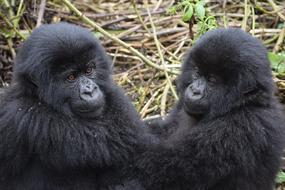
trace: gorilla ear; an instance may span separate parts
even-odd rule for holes
[[[248,79],[242,79],[245,80],[241,82],[242,84],[241,83],[241,88],[240,90],[243,97],[248,97],[258,94],[260,90],[258,89],[260,89],[254,81],[254,79],[250,79],[252,78]]]
[[[38,85],[37,81],[32,78],[34,77],[32,77],[25,73],[26,74],[22,73],[17,73],[16,75],[17,81],[23,85],[24,86],[26,87],[24,88],[34,89],[38,87]]]
[[[242,74],[244,75],[239,75],[239,80],[240,92],[242,96],[250,96],[255,94],[258,93],[259,89],[257,85],[256,79],[252,76],[254,75],[246,74]]]
[[[21,73],[15,72],[14,74],[15,83],[19,85],[24,93],[28,95],[29,96],[36,96],[38,87],[37,82],[30,77],[25,73]]]
[[[29,86],[30,89],[34,89],[38,88],[39,84],[38,86],[38,83],[33,77],[26,74],[25,76],[24,74],[24,79],[26,80],[26,84],[25,85]]]
[[[34,84],[34,87],[38,87],[38,84],[36,80],[35,80],[30,76],[28,76],[28,79],[33,86]]]

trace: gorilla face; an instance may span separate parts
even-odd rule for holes
[[[73,65],[81,65],[74,69],[69,68],[62,72],[60,72],[55,75],[58,80],[56,85],[59,89],[54,91],[55,95],[64,101],[65,105],[65,111],[78,115],[82,117],[90,117],[100,115],[103,109],[105,101],[104,96],[102,90],[96,81],[96,63],[92,61],[84,65],[76,64]]]
[[[186,65],[189,67],[182,73],[183,77],[182,95],[183,103],[185,111],[191,115],[200,117],[209,114],[213,115],[226,113],[225,112],[244,103],[243,101],[253,100],[254,102],[256,99],[256,94],[260,94],[262,90],[257,87],[257,82],[249,72],[244,77],[243,72],[238,71],[232,72],[221,67],[217,67],[216,69],[212,68],[207,65],[202,65],[198,63],[192,57],[188,57],[188,60],[191,64]],[[252,77],[250,83],[245,82],[249,77]],[[209,65],[213,64],[209,61]]]
[[[223,82],[221,78],[216,74],[212,73],[203,73],[202,70],[195,66],[192,70],[192,72],[191,72],[188,80],[189,82],[184,91],[183,98],[184,96],[184,108],[186,112],[192,115],[204,115],[210,111],[211,104],[214,103],[214,96],[218,96],[222,97],[224,92],[225,94],[224,88],[220,88],[223,84]],[[217,89],[220,89],[218,94],[216,93]]]
[[[232,109],[238,109],[242,106],[246,105],[269,104],[273,89],[272,86],[271,74],[265,49],[257,39],[253,39],[250,35],[246,34],[241,31],[233,29],[229,29],[230,33],[225,30],[215,30],[208,33],[201,37],[192,48],[188,54],[182,68],[182,73],[178,79],[178,91],[180,94],[180,103],[189,115],[205,116],[206,114],[212,116],[222,115]]]
[[[88,30],[62,23],[57,27],[46,25],[42,26],[40,30],[35,30],[32,35],[24,44],[18,56],[18,62],[15,69],[15,78],[20,83],[24,83],[20,86],[30,86],[26,90],[27,96],[38,98],[39,100],[60,113],[68,115],[72,117],[74,115],[85,118],[92,118],[100,116],[104,108],[106,102],[105,98],[108,90],[113,88],[114,84],[111,78],[111,66],[108,57],[99,42]]]
[[[205,78],[205,77],[197,75],[196,73],[193,77],[193,79],[190,83],[186,89],[184,93],[185,101],[184,100],[185,110],[191,114],[195,115],[199,115],[207,113],[209,108],[209,102],[207,96],[207,91],[211,90],[210,89]]]

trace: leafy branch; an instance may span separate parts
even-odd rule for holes
[[[182,12],[183,14],[182,19],[184,22],[189,24],[189,30],[190,36],[193,40],[194,39],[194,35],[192,29],[195,22],[197,22],[198,26],[198,32],[196,38],[197,39],[207,31],[213,29],[217,27],[217,23],[215,17],[210,15],[207,11],[205,7],[205,3],[206,4],[204,0],[182,0],[182,1],[170,8],[168,11],[169,14],[177,14],[177,12]]]

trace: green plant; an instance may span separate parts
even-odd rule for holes
[[[276,183],[284,183],[285,181],[285,173],[282,171],[281,171],[277,174],[276,181],[275,179]]]
[[[271,66],[274,72],[278,73],[277,74],[281,76],[285,76],[285,52],[276,54],[276,53],[269,52],[268,55],[268,57],[271,63]]]
[[[168,11],[169,14],[177,14],[177,12],[183,12],[182,20],[187,23],[189,23],[189,27],[190,33],[191,34],[194,22],[197,22],[198,28],[196,39],[198,38],[207,31],[217,27],[217,23],[215,17],[210,15],[208,11],[206,11],[205,4],[206,4],[204,0],[182,0],[182,1],[175,5],[171,7]]]

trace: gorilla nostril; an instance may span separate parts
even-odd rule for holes
[[[201,94],[200,91],[193,91],[193,94],[196,95],[200,95]]]
[[[196,87],[191,87],[190,90],[192,91],[193,95],[197,95],[201,94],[201,93],[200,89],[194,88]]]
[[[81,94],[81,95],[86,96],[92,96],[93,95],[93,91],[95,91],[89,86],[84,86],[86,87],[82,89]]]
[[[90,91],[86,91],[82,93],[85,95],[92,95],[92,92]]]

